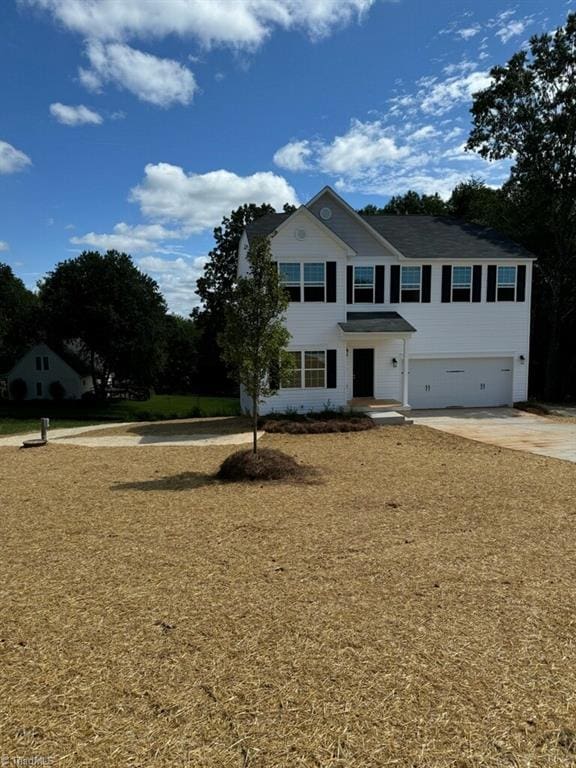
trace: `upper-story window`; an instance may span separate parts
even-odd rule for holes
[[[38,355],[35,359],[35,364],[37,372],[42,370],[42,358],[39,356]]]
[[[401,273],[400,297],[402,302],[420,302],[421,298],[421,266],[401,266]]]
[[[304,301],[309,302],[323,302],[325,298],[325,263],[304,263]]]
[[[472,284],[472,266],[454,266],[452,269],[452,294],[451,298],[453,302],[471,302]]]
[[[47,371],[48,369],[49,371],[49,358],[46,356],[44,356],[43,359],[43,370]]]
[[[291,301],[301,301],[301,265],[298,263],[279,263],[279,272],[282,285],[289,295]]]
[[[304,263],[280,262],[279,267],[279,273],[283,286],[288,293],[292,302],[324,302],[326,290],[326,266],[324,262],[312,263]]]
[[[374,266],[354,266],[354,288],[353,297],[354,303],[374,303]]]
[[[515,266],[498,266],[497,271],[497,286],[496,295],[497,301],[516,301],[516,285],[517,279]]]

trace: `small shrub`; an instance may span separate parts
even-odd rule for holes
[[[303,479],[310,475],[312,470],[307,467],[298,464],[294,458],[277,450],[264,448],[259,450],[257,454],[253,453],[251,449],[236,452],[227,457],[221,466],[216,476],[218,479],[230,481],[262,481],[288,479]]]
[[[202,411],[200,407],[198,406],[194,406],[188,411],[187,418],[198,418],[202,416]]]
[[[23,378],[18,378],[11,381],[10,386],[10,392],[12,399],[17,401],[21,401],[25,399],[28,391],[27,385]]]
[[[61,382],[57,380],[50,383],[49,388],[49,392],[52,399],[56,401],[60,401],[64,399],[67,392]]]
[[[310,420],[301,421],[279,420],[271,420],[264,422],[262,427],[264,431],[271,433],[300,434],[320,434],[346,432],[355,432],[368,430],[376,427],[375,421],[368,417],[356,417],[344,419],[335,418],[324,420]]]

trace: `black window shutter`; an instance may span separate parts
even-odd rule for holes
[[[375,270],[375,303],[379,304],[383,304],[385,301],[385,294],[384,290],[385,284],[385,265],[376,265]]]
[[[496,298],[496,285],[497,269],[496,265],[488,265],[487,285],[487,289],[486,300],[489,302],[495,302]]]
[[[354,278],[353,271],[353,266],[347,266],[347,304],[353,304],[353,282]]]
[[[526,265],[519,265],[517,268],[517,276],[516,297],[516,301],[521,302],[525,302],[526,276]]]
[[[394,304],[399,303],[400,297],[400,265],[391,265],[390,286],[390,303]]]
[[[337,274],[337,263],[334,261],[330,261],[326,263],[326,301],[330,303],[336,302],[337,298],[336,276]]]
[[[326,378],[327,382],[327,388],[331,388],[333,389],[337,387],[337,350],[333,349],[328,349],[326,353],[327,361],[326,360],[327,368],[327,374]]]
[[[422,280],[421,301],[424,303],[430,303],[431,299],[431,272],[432,268],[431,265],[423,265],[422,270]]]
[[[442,277],[441,300],[444,303],[449,303],[451,300],[452,265],[443,265],[442,270]]]
[[[473,265],[472,290],[472,302],[481,302],[482,271],[482,265]]]

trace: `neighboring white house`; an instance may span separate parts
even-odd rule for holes
[[[41,343],[34,346],[23,355],[8,372],[0,377],[4,384],[0,389],[7,397],[10,392],[12,382],[21,378],[26,384],[26,400],[39,399],[51,399],[50,385],[58,380],[64,389],[64,398],[69,399],[80,398],[83,393],[92,389],[92,381],[85,367],[71,354],[65,354],[66,360],[45,344]]]
[[[262,412],[319,409],[328,403],[333,407],[345,407],[353,401],[389,401],[405,408],[430,408],[509,405],[527,398],[532,270],[533,255],[492,230],[447,217],[423,216],[361,216],[328,186],[293,214],[270,214],[250,224],[240,240],[239,275],[248,271],[246,256],[252,238],[270,236],[272,252],[284,284],[292,299],[285,320],[292,337],[289,347],[296,365],[290,382],[262,404]],[[243,394],[242,405],[246,411],[251,406]]]

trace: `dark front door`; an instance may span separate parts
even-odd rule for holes
[[[353,397],[373,397],[374,393],[374,349],[353,349]]]

